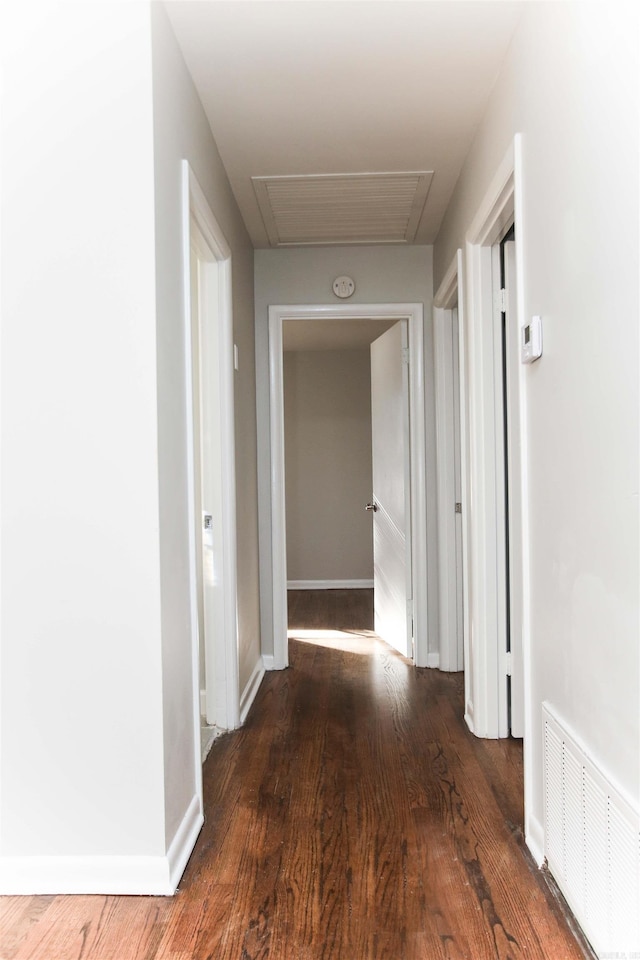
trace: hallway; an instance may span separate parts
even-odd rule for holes
[[[291,668],[266,676],[245,727],[216,741],[204,767],[206,821],[176,898],[118,897],[8,897],[0,900],[0,960],[320,960],[508,960],[579,960],[587,955],[576,942],[544,880],[525,853],[522,837],[522,763],[518,741],[477,741],[462,722],[462,675],[416,669],[371,634],[371,591],[297,591],[290,595]]]

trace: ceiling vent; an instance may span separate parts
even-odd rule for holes
[[[415,237],[433,175],[432,171],[411,172],[265,177],[253,177],[252,182],[271,246],[385,243],[411,243]]]

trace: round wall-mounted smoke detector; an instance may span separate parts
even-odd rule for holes
[[[345,276],[340,276],[333,281],[333,291],[336,296],[342,299],[349,298],[355,291],[355,282],[351,277]]]

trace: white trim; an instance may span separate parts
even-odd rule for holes
[[[495,506],[494,540],[490,545],[490,550],[494,553],[495,571],[495,636],[497,651],[497,671],[495,691],[495,703],[498,721],[497,737],[507,737],[509,733],[508,691],[507,676],[508,672],[507,635],[507,562],[506,546],[508,529],[506,512],[507,508],[505,476],[506,448],[504,433],[505,404],[503,366],[502,323],[502,298],[500,294],[501,284],[499,235],[491,248],[491,288],[492,310],[484,315],[484,322],[493,324],[492,344],[493,354],[493,366],[487,378],[487,390],[493,389],[493,429],[494,461],[493,468],[487,463],[487,492],[491,491]],[[511,209],[513,205],[512,188],[508,196]]]
[[[274,308],[269,307],[269,374],[270,420],[271,510],[272,617],[273,657],[273,669],[282,669],[288,666],[288,645],[287,641],[288,617],[286,590],[286,523],[284,453],[283,349],[283,318],[274,312]]]
[[[496,738],[508,734],[504,697],[500,696],[500,664],[503,655],[496,640],[504,621],[499,604],[504,583],[500,576],[500,554],[498,532],[500,521],[498,499],[501,478],[495,457],[502,439],[497,430],[494,363],[496,355],[493,292],[493,246],[513,219],[514,207],[514,148],[510,147],[466,236],[466,259],[468,282],[468,314],[466,324],[466,406],[469,417],[466,488],[474,490],[473,509],[468,511],[466,527],[469,534],[470,628],[475,638],[473,660],[466,663],[470,689],[468,699],[474,703],[474,732],[481,737]]]
[[[434,298],[434,375],[436,430],[436,462],[438,517],[439,648],[440,669],[447,671],[461,671],[468,660],[468,582],[466,525],[469,501],[465,482],[466,460],[465,454],[466,436],[464,356],[463,267],[463,254],[459,248],[442,281]],[[458,570],[456,545],[455,484],[455,430],[454,426],[455,406],[454,391],[456,387],[453,368],[454,358],[453,325],[457,321],[459,346],[457,375],[460,398],[459,431],[460,437],[462,528],[462,559]],[[463,610],[462,643],[459,642],[458,619],[458,579],[461,575],[463,584]],[[458,316],[456,321],[454,313],[456,307]]]
[[[204,821],[199,795],[194,795],[166,855],[158,856],[38,856],[0,857],[0,895],[50,895],[59,894],[150,895],[169,896],[174,894]]]
[[[427,665],[428,668],[436,669],[440,669],[440,654],[436,652],[432,652],[428,654]]]
[[[467,700],[465,708],[464,719],[467,726],[471,733],[476,734],[474,719],[474,713],[473,706],[472,702]],[[466,672],[465,670],[465,689],[466,687]]]
[[[521,417],[524,369],[520,360],[520,319],[517,283],[518,270],[517,257],[518,237],[504,247],[505,285],[507,294],[505,335],[506,375],[504,388],[508,406],[507,429],[508,522],[509,536],[509,611],[510,653],[508,667],[511,677],[510,685],[511,695],[510,724],[512,737],[522,737],[524,733],[524,711],[522,625],[523,550],[522,545],[522,477],[521,438],[526,426]]]
[[[456,638],[457,608],[457,594],[455,548],[456,529],[455,500],[455,451],[453,357],[452,309],[434,307],[433,314],[435,417],[436,435],[436,472],[437,506],[439,610],[439,645],[441,670],[456,671],[462,667],[458,662]]]
[[[193,725],[195,780],[196,791],[203,807],[202,765],[200,759],[201,718],[199,697],[200,683],[200,645],[198,619],[197,570],[196,516],[195,488],[195,465],[194,458],[195,430],[192,405],[193,397],[191,298],[191,171],[187,161],[182,161],[182,259],[183,293],[183,330],[185,353],[185,380],[187,500],[189,563],[189,589],[193,698]]]
[[[265,669],[262,656],[260,657],[254,668],[250,678],[243,691],[240,701],[240,724],[244,723],[265,674]]]
[[[465,625],[465,641],[473,631],[474,641],[473,677],[467,659],[465,666],[465,717],[470,728],[477,736],[494,737],[504,735],[504,720],[498,709],[499,658],[495,640],[498,627],[497,602],[499,595],[496,531],[496,445],[494,411],[495,399],[493,368],[494,357],[491,246],[500,240],[509,224],[516,219],[516,250],[517,326],[523,324],[525,295],[525,229],[523,210],[522,136],[517,134],[496,174],[466,237],[468,292],[468,314],[461,326],[464,336],[465,414],[470,419],[464,430],[464,456],[469,456],[463,472],[467,492],[474,490],[473,511],[467,511],[464,529],[468,540],[469,550],[465,568],[470,574],[465,579],[465,608],[469,610],[470,623]],[[524,801],[527,844],[539,863],[544,831],[533,817],[533,716],[532,712],[529,566],[530,546],[527,455],[526,394],[523,370],[520,365],[517,374],[519,379],[520,461],[520,494],[522,506],[520,553],[522,577],[522,644],[524,695]]]
[[[520,151],[519,143],[521,135],[517,134],[513,143],[509,147],[466,234],[466,242],[477,245],[490,246],[501,239],[514,217],[514,183],[515,157]]]
[[[287,581],[287,590],[315,590],[338,589],[372,589],[374,585],[373,579],[362,579],[358,580],[293,580]]]
[[[534,727],[534,706],[532,681],[531,598],[530,586],[531,582],[530,570],[531,540],[529,509],[530,500],[529,495],[527,390],[524,369],[520,367],[520,495],[521,501],[522,639],[522,662],[524,701],[524,722],[523,759],[525,836],[533,838],[533,843],[537,845],[537,821],[533,815],[534,801],[533,771],[534,767],[534,746],[532,734]],[[514,143],[514,214],[518,232],[516,248],[517,304],[518,327],[523,327],[525,315],[526,247],[523,208],[523,147],[522,136],[517,134]],[[544,848],[544,837],[541,829],[540,851]],[[527,838],[528,843],[537,860],[536,853]]]
[[[423,307],[421,303],[394,303],[389,304],[275,305],[269,307],[269,369],[271,472],[271,552],[273,595],[272,628],[274,669],[284,669],[288,664],[286,585],[286,530],[285,511],[282,328],[284,319],[307,320],[337,320],[342,318],[367,320],[377,318],[408,321],[410,368],[409,389],[410,417],[412,582],[414,630],[414,661],[417,666],[426,666],[428,659],[427,598],[430,587],[428,580],[426,532],[425,439],[424,334]]]
[[[471,630],[470,607],[470,530],[471,496],[468,453],[469,447],[468,370],[466,324],[466,288],[463,252],[461,248],[457,252],[458,311],[458,367],[461,499],[462,507],[462,563],[463,595],[462,599],[463,615],[463,654],[465,693],[465,718],[470,730],[474,733],[473,710],[473,701],[470,676],[467,667],[470,661],[470,640]]]
[[[194,795],[180,825],[177,830],[167,852],[167,859],[169,867],[170,884],[172,894],[177,889],[178,885],[194,847],[199,833],[204,822],[203,809],[201,799],[198,795]]]
[[[203,765],[216,739],[226,732],[215,726],[206,726],[201,728],[201,760]]]
[[[544,829],[542,824],[532,813],[527,820],[527,829],[525,833],[525,842],[532,856],[538,867],[542,866],[545,860],[544,851]]]
[[[408,320],[408,335],[410,364],[409,379],[410,455],[411,562],[414,632],[414,645],[413,658],[416,666],[421,667],[427,665],[429,650],[428,621],[428,599],[432,585],[430,577],[434,577],[437,585],[437,570],[432,572],[428,569],[427,554],[426,466],[425,399],[424,353],[424,321],[422,304],[414,304]]]
[[[459,301],[458,287],[460,272],[460,265],[461,250],[457,250],[455,255],[440,284],[433,300],[433,306],[442,309],[451,309],[456,306]]]
[[[262,660],[265,671],[266,672],[272,671],[276,669],[274,663],[274,657],[271,655],[262,654]]]
[[[53,895],[57,894],[144,895],[170,896],[176,891],[171,883],[169,864],[166,856],[23,856],[0,858],[0,895]]]
[[[206,714],[222,729],[232,729],[239,725],[239,693],[237,647],[237,616],[236,519],[233,324],[232,299],[231,252],[223,233],[188,162],[182,160],[182,241],[185,356],[188,520],[189,524],[189,564],[193,697],[194,743],[200,744],[200,696],[196,553],[200,546],[196,543],[195,486],[192,356],[191,247],[194,237],[192,223],[197,226],[198,253],[205,264],[216,264],[218,299],[216,305],[216,324],[219,341],[220,457],[222,516],[222,553],[223,629],[220,636],[206,637],[207,653]],[[202,804],[202,771],[199,748],[194,751],[198,794]]]

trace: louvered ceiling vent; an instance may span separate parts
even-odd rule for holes
[[[271,246],[373,243],[411,243],[415,237],[433,174],[432,170],[417,172],[267,177],[253,177],[252,181]]]

